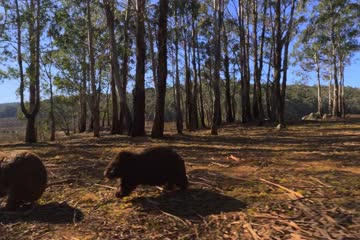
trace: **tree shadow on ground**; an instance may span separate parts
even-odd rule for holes
[[[187,189],[189,190],[164,194],[154,197],[141,197],[130,200],[134,203],[141,205],[142,209],[141,211],[150,212],[154,211],[156,212],[160,211],[171,214],[178,217],[189,219],[197,219],[200,217],[204,217],[209,215],[230,212],[241,211],[246,208],[247,204],[237,199],[211,191],[203,189]]]
[[[14,213],[9,213],[0,211],[0,223],[5,224],[19,222],[34,222],[54,224],[62,224],[73,223],[78,222],[83,220],[84,214],[78,209],[70,206],[66,203],[51,202],[47,204],[35,206],[33,210],[25,211],[23,214],[21,211]]]

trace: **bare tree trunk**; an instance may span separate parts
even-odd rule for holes
[[[338,117],[340,116],[339,109],[339,90],[338,75],[337,56],[337,47],[335,41],[335,24],[334,19],[331,19],[332,22],[331,27],[331,40],[332,44],[333,70],[334,88],[333,105],[332,114],[334,118]]]
[[[279,124],[283,124],[282,120],[282,109],[281,96],[280,81],[281,77],[282,57],[282,49],[283,45],[282,38],[281,13],[281,0],[276,0],[275,3],[275,37],[274,60],[274,67],[273,94],[273,98],[272,100],[274,108],[275,106],[275,111],[276,119]]]
[[[112,105],[112,115],[111,134],[116,134],[121,133],[121,128],[119,120],[118,102],[117,98],[116,89],[116,82],[120,82],[119,66],[118,62],[118,58],[117,45],[115,37],[115,29],[114,20],[115,22],[114,11],[115,6],[113,0],[103,0],[104,6],[107,22],[107,26],[109,34],[110,48],[111,70],[111,78],[110,83],[111,87]]]
[[[263,8],[263,24],[261,37],[260,48],[260,52],[258,57],[258,40],[257,31],[258,17],[257,0],[253,1],[253,36],[254,58],[254,81],[253,104],[253,115],[255,119],[257,119],[259,125],[261,125],[264,119],[264,112],[262,102],[262,98],[261,79],[263,64],[263,49],[264,45],[265,25],[265,16],[267,8],[267,2],[263,3],[264,7]]]
[[[178,57],[179,49],[179,33],[178,18],[178,14],[176,8],[175,11],[175,22],[176,26],[175,31],[175,57],[176,77],[175,75],[176,83],[176,122],[177,130],[178,134],[182,134],[183,128],[183,117],[181,109],[181,98],[180,100],[181,93],[180,88],[179,69],[179,61]]]
[[[287,80],[288,60],[288,55],[291,38],[293,23],[293,19],[295,8],[296,7],[295,0],[292,0],[291,3],[290,17],[287,28],[288,28],[285,37],[283,41],[284,45],[284,56],[282,68],[283,68],[282,82],[281,93],[281,106],[279,110],[279,123],[284,125],[285,121],[284,117],[285,111],[285,104],[286,92]]]
[[[331,114],[332,114],[332,80],[329,81],[328,94],[328,113]]]
[[[21,49],[22,45],[21,32],[21,20],[19,7],[18,0],[15,1],[16,9],[17,37],[17,46],[18,60],[20,76],[20,89],[21,109],[27,119],[27,123],[25,135],[25,142],[29,143],[33,143],[37,142],[37,133],[35,125],[36,120],[36,116],[39,111],[40,107],[40,0],[36,0],[36,8],[34,0],[31,0],[29,5],[27,6],[29,11],[30,16],[28,17],[29,39],[30,65],[29,63],[29,110],[26,109],[24,99],[24,94],[25,82],[23,68],[22,50]],[[34,12],[36,14],[34,17]]]
[[[128,72],[129,50],[130,52],[129,45],[129,35],[128,31],[130,18],[129,10],[130,6],[129,5],[129,0],[128,2],[128,6],[126,12],[126,16],[124,28],[124,48],[125,50],[123,56],[123,60],[121,69],[122,81],[122,82],[118,84],[119,95],[120,99],[120,122],[121,132],[124,127],[127,129],[127,132],[129,136],[131,134],[132,124],[133,124],[132,119],[131,113],[127,103],[127,98],[126,93],[128,78]]]
[[[81,65],[82,73],[82,77],[80,85],[80,95],[79,99],[80,105],[80,114],[78,127],[79,133],[85,132],[86,131],[87,119],[87,73],[86,54],[84,49],[83,57],[83,61]]]
[[[159,52],[158,56],[159,60],[157,72],[158,73],[157,86],[158,87],[156,96],[155,117],[152,130],[151,137],[162,137],[164,130],[164,117],[165,99],[166,91],[167,69],[167,24],[168,0],[160,0],[160,4],[159,9],[160,12],[159,17],[159,29],[158,34]]]
[[[198,80],[197,82],[198,73],[199,69],[197,69],[196,62],[196,49],[198,46],[197,39],[197,35],[194,16],[193,15],[192,24],[192,52],[193,50],[192,62],[194,74],[194,81],[192,99],[192,105],[193,103],[192,110],[192,120],[191,124],[193,129],[197,129],[199,128],[198,121],[198,107],[197,103],[198,95]]]
[[[131,137],[139,136],[143,136],[146,134],[145,131],[145,84],[144,80],[145,76],[145,54],[146,48],[144,36],[145,32],[144,22],[145,12],[145,0],[136,0],[137,10],[136,36],[136,79],[134,93],[133,116],[134,117],[133,126],[131,132]]]
[[[205,120],[204,106],[203,93],[202,85],[203,85],[202,81],[201,70],[201,66],[200,51],[198,47],[197,52],[197,59],[198,65],[199,81],[199,85],[200,109],[200,123],[202,128],[204,128],[206,127]]]
[[[345,108],[345,94],[344,79],[345,81],[344,74],[344,67],[343,60],[341,60],[339,66],[340,64],[340,70],[339,68],[340,76],[340,109],[341,117],[344,118],[345,118],[345,113],[346,115]]]
[[[189,131],[193,131],[194,129],[192,125],[193,121],[192,116],[193,118],[193,106],[192,102],[193,98],[192,95],[191,76],[189,67],[188,56],[188,46],[186,28],[185,30],[184,45],[185,75],[185,91],[186,97],[185,95],[186,115],[186,127]]]
[[[156,96],[157,88],[157,78],[158,80],[157,73],[157,63],[155,57],[154,49],[154,45],[153,32],[150,30],[152,29],[150,25],[150,21],[147,21],[147,26],[149,41],[150,55],[152,67],[153,79],[155,92],[155,96]],[[156,34],[155,30],[154,33],[155,34]]]
[[[240,53],[239,55],[241,75],[241,95],[242,113],[241,122],[245,123],[251,120],[250,102],[249,93],[250,95],[249,82],[248,61],[249,59],[247,53],[248,53],[247,39],[245,28],[245,12],[243,4],[245,4],[240,0],[238,2],[239,6],[238,15],[239,33],[240,41]]]
[[[94,39],[92,26],[91,17],[91,13],[90,0],[87,0],[87,17],[88,23],[87,21],[88,28],[89,50],[90,75],[91,87],[92,92],[91,101],[92,112],[93,124],[93,129],[94,137],[100,137],[100,123],[99,108],[99,104],[97,91],[95,73],[95,63],[94,50],[94,46],[93,39]]]
[[[315,56],[316,69],[317,75],[317,97],[318,102],[317,111],[320,116],[322,116],[323,112],[322,100],[321,91],[321,87],[320,70],[320,66],[318,53],[316,53]]]
[[[55,135],[56,129],[55,122],[54,107],[53,90],[53,85],[51,75],[49,79],[50,97],[50,110],[49,115],[51,123],[50,128],[50,141],[55,141]]]
[[[233,112],[231,100],[230,81],[229,61],[228,48],[228,39],[226,31],[225,24],[223,27],[224,47],[225,56],[224,58],[224,62],[225,82],[225,95],[226,115],[226,121],[227,123],[231,123],[234,122],[233,116]]]
[[[211,135],[216,135],[218,134],[217,127],[218,129],[219,119],[221,122],[221,118],[220,95],[220,85],[219,87],[220,80],[221,58],[221,28],[223,24],[223,8],[224,4],[223,0],[216,0],[214,1],[215,17],[215,62],[214,77],[213,86],[215,99],[214,100],[214,107],[212,123],[211,130]]]

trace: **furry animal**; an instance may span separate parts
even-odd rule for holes
[[[175,151],[168,147],[153,147],[145,150],[139,153],[133,153],[129,151],[122,151],[116,154],[115,156],[106,168],[104,175],[109,179],[121,178],[121,184],[115,195],[120,198],[127,196],[139,185],[147,185],[158,186],[165,185],[165,189],[170,190],[177,187],[184,191],[188,186],[188,178],[187,180],[185,165],[183,160]]]
[[[22,205],[28,203],[32,204],[40,198],[45,190],[47,185],[47,172],[45,167],[39,157],[35,154],[29,151],[17,151],[7,154],[0,152],[0,197],[4,197],[7,196],[7,200],[5,208],[8,211],[14,211]]]

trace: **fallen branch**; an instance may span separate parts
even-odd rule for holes
[[[313,177],[311,177],[309,178],[315,181],[321,185],[325,187],[333,187],[329,185],[324,183],[318,179]]]
[[[117,188],[115,187],[110,186],[106,185],[99,184],[95,184],[93,185],[99,186],[105,188],[112,189],[113,190],[117,190]]]
[[[211,162],[210,165],[217,165],[218,166],[227,168],[231,166],[230,165],[217,163],[218,162]]]
[[[161,213],[165,215],[169,216],[175,219],[176,219],[181,222],[186,226],[188,227],[190,225],[188,223],[179,217],[176,216],[161,210],[160,211]]]
[[[250,223],[245,223],[244,225],[244,229],[245,227],[249,232],[254,240],[256,240],[261,239],[253,229]]]
[[[61,185],[65,183],[71,183],[76,181],[76,179],[70,178],[69,179],[65,179],[53,182],[47,184],[47,187],[58,185]]]
[[[302,194],[292,190],[283,186],[269,181],[261,178],[260,177],[259,181],[275,186],[283,190],[284,190],[289,193],[290,198],[293,200],[297,200],[305,197]]]
[[[237,162],[240,161],[240,158],[236,157],[232,155],[228,156],[229,161],[230,160],[233,160]]]

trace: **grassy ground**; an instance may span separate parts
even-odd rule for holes
[[[51,143],[41,143],[30,146],[22,144],[0,144],[0,151],[11,151],[17,149],[30,149],[40,155],[47,166],[50,183],[57,183],[49,187],[36,208],[26,216],[9,215],[0,213],[0,239],[184,239],[360,239],[360,121],[353,120],[344,122],[315,122],[290,125],[284,130],[278,131],[272,126],[261,127],[238,125],[229,125],[220,129],[219,136],[209,136],[209,130],[203,130],[179,136],[175,134],[173,129],[169,127],[164,140],[155,140],[148,137],[132,139],[126,136],[114,136],[104,133],[100,139],[93,139],[90,134],[77,135]],[[103,170],[113,153],[123,148],[139,149],[159,145],[172,146],[184,158],[191,185],[187,192],[162,194],[160,189],[153,187],[140,187],[129,197],[119,200],[114,197],[114,188],[118,183],[105,181],[102,176]]]

